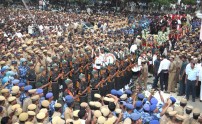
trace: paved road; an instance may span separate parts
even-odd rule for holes
[[[178,104],[179,106],[180,99],[186,96],[177,96],[177,93],[170,93],[170,94],[162,92],[162,94],[165,100],[171,96],[175,97],[177,101],[176,100],[176,104]],[[191,106],[199,108],[201,111],[202,113],[202,103],[198,100],[200,99],[196,99],[196,101],[194,102],[192,102],[191,97],[189,101],[188,100],[188,105],[192,105]],[[151,82],[153,82],[153,77],[150,77],[148,80],[148,86],[147,86],[149,90],[151,87]],[[75,102],[75,109],[79,109],[79,103],[77,102]],[[159,100],[160,100],[160,98],[157,92],[156,94],[155,92],[154,96]],[[149,96],[150,93],[147,91],[145,93],[146,96]],[[59,100],[59,102],[63,104],[63,101]],[[90,101],[90,95],[88,98],[88,101]]]
[[[191,106],[199,108],[201,111],[202,113],[202,102],[200,102],[199,98],[194,101],[196,102],[192,102],[192,101],[191,97],[188,102],[188,105],[192,105]],[[177,96],[177,93],[169,93],[171,94],[166,93],[162,93],[164,98],[165,99],[171,96],[175,97],[177,101],[176,104],[179,104],[181,98],[186,97],[184,96]],[[152,82],[153,82],[153,77],[149,78],[148,81],[149,83]],[[151,85],[152,84],[148,84],[149,89],[151,86]],[[158,97],[158,94],[155,95]]]

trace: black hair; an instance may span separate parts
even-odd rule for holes
[[[131,97],[131,94],[127,94],[127,98]]]
[[[12,92],[12,96],[17,96],[19,94],[13,93]]]
[[[175,122],[180,123],[178,122],[182,122],[180,119],[179,121],[176,117]]]
[[[186,59],[187,58],[184,54],[183,56],[180,57]]]
[[[166,56],[164,55],[160,56],[163,58],[166,58]]]
[[[89,105],[89,106],[91,110],[95,110],[95,106]]]
[[[43,122],[43,119],[37,119],[37,121],[38,123]]]
[[[66,103],[67,106],[70,107],[73,105],[73,102],[69,103]]]
[[[148,113],[150,111],[147,111],[143,109],[143,111]]]
[[[80,110],[78,113],[78,117],[81,119],[85,116],[86,112],[85,110]]]
[[[200,115],[201,114],[193,114],[193,119],[197,120]]]
[[[136,124],[136,121],[132,120],[134,123],[135,124]]]
[[[94,107],[93,106],[94,110],[100,110],[100,108],[95,106]]]
[[[185,111],[187,115],[188,114],[192,113],[192,110],[190,110],[186,109]]]
[[[134,109],[139,110],[141,109],[141,107],[137,107]]]
[[[181,103],[180,101],[180,106],[184,107],[188,104],[184,103]]]
[[[105,106],[106,105],[109,105],[109,102],[108,101],[104,101]]]
[[[59,111],[61,108],[62,107],[55,107],[55,111]]]
[[[36,101],[32,101],[32,104],[36,104],[37,103],[37,99]]]
[[[10,119],[7,115],[5,118],[4,116],[1,120],[1,124],[7,124],[9,119]]]
[[[94,101],[100,101],[100,99],[95,97],[94,96]]]
[[[142,101],[143,99],[142,98],[138,98],[138,101]]]
[[[5,104],[5,100],[1,101],[0,100],[0,105],[1,105]]]
[[[80,110],[85,110],[86,108],[85,107],[81,107],[80,105]]]
[[[115,103],[114,102],[110,102],[108,106],[108,107],[111,112],[115,111],[116,107]]]

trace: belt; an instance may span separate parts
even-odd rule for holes
[[[56,81],[52,81],[52,83],[59,83]]]
[[[197,80],[189,80],[188,78],[188,81],[195,82]]]
[[[160,72],[164,73],[168,73],[168,70],[163,70]]]

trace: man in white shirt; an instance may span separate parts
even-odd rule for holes
[[[189,59],[189,65],[188,63],[185,69],[185,70],[186,75],[191,68],[191,63],[195,62],[194,61],[193,59]]]
[[[186,87],[186,99],[189,100],[189,95],[191,91],[192,94],[192,102],[195,102],[196,92],[196,86],[198,86],[199,72],[198,68],[195,68],[195,63],[190,63],[191,67],[186,73],[186,77],[185,81]]]
[[[29,25],[28,28],[28,32],[29,34],[33,34],[33,25]]]
[[[135,52],[137,49],[137,44],[133,44],[130,48],[130,53],[135,53]]]
[[[16,35],[18,38],[22,38],[22,34],[19,29],[16,33]]]
[[[162,55],[162,59],[163,59],[160,63],[160,65],[158,71],[158,75],[160,75],[160,79],[161,91],[163,91],[164,89],[163,85],[165,85],[165,91],[167,92],[168,84],[168,73],[170,65],[170,61],[167,59],[165,55]]]

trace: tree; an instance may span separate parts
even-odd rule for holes
[[[181,1],[185,4],[186,4],[190,5],[191,3],[191,5],[196,4],[196,0],[185,0]]]
[[[157,3],[161,5],[169,5],[171,3],[175,2],[175,0],[151,0],[155,3]]]
[[[161,5],[169,5],[171,3],[177,3],[177,0],[152,0],[152,2],[157,3]],[[196,0],[181,0],[182,3],[190,5],[191,3],[191,5],[196,4]]]

